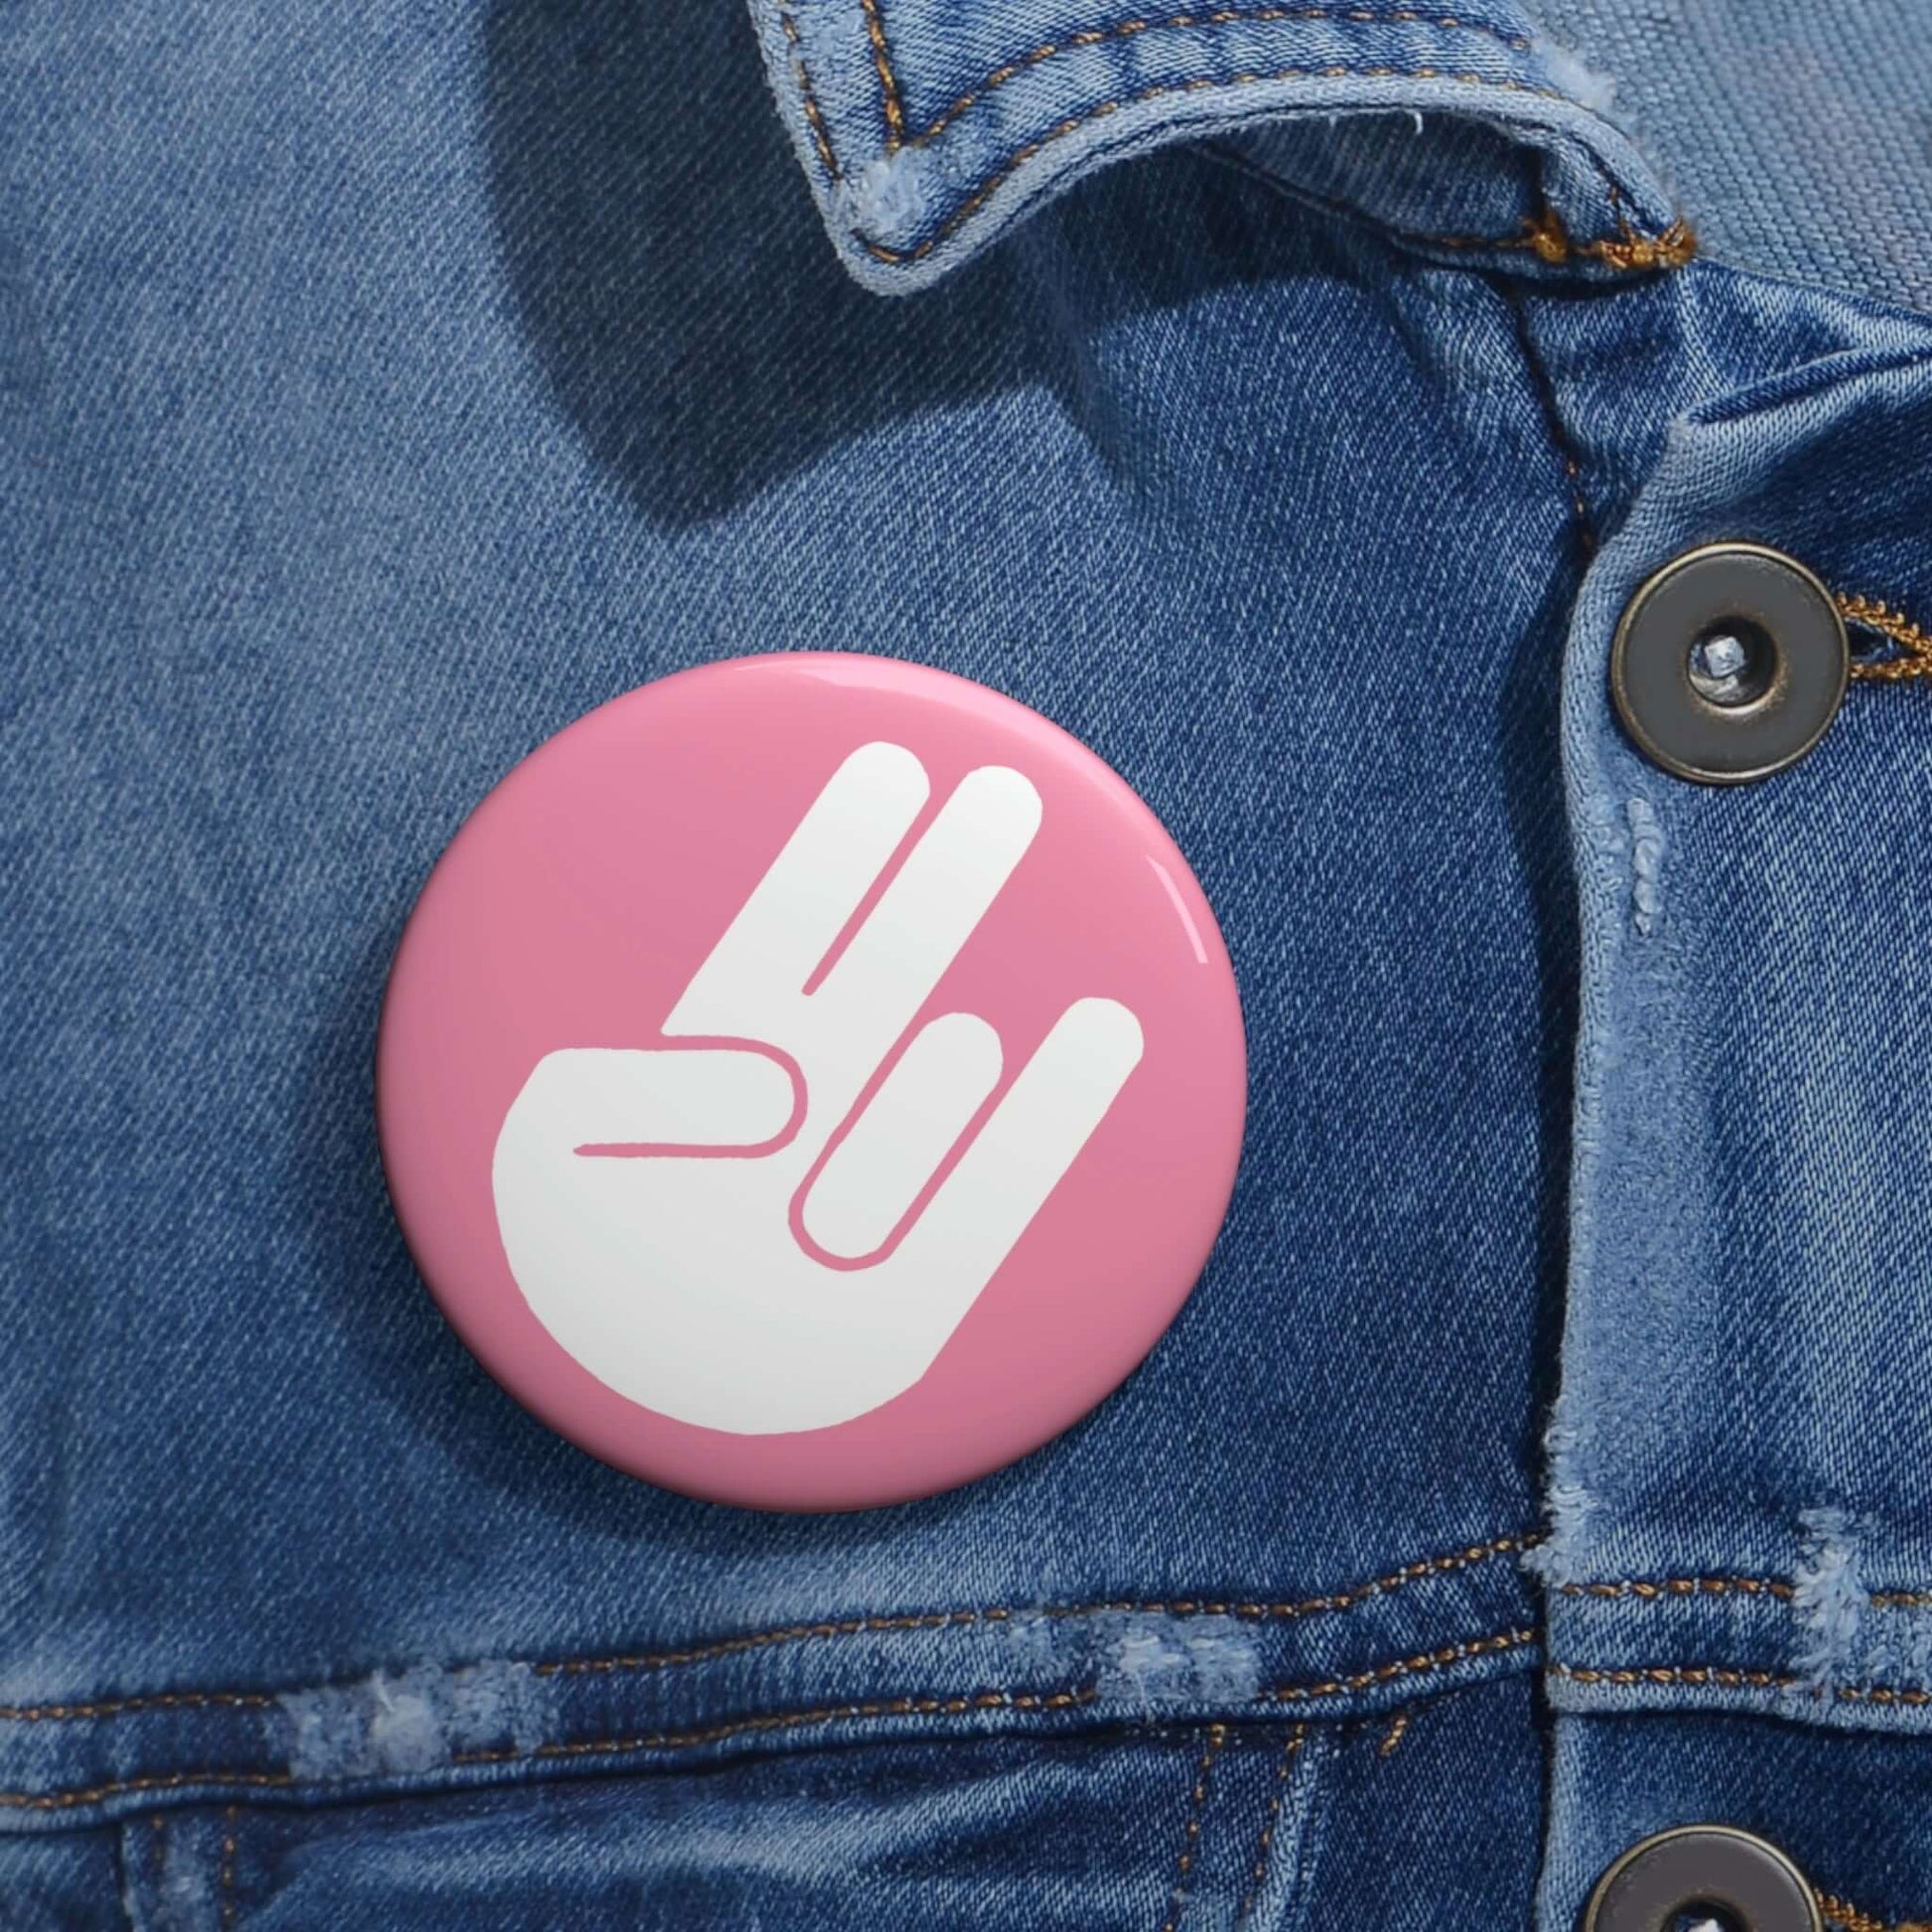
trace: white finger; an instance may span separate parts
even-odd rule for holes
[[[947,799],[812,997],[857,1047],[863,1040],[875,1063],[910,1023],[985,914],[1030,846],[1041,821],[1038,792],[1025,776],[1007,767],[989,766],[970,771]]]
[[[789,1069],[764,1053],[731,1048],[649,1050],[571,1047],[548,1053],[532,1074],[523,1098],[549,1135],[583,1153],[653,1154],[744,1152],[779,1140],[791,1125],[797,1094]]]
[[[690,983],[665,1025],[674,1034],[733,1034],[759,1036],[773,1007],[797,995],[833,944],[925,805],[930,785],[920,761],[902,747],[877,741],[853,752],[829,779]]]
[[[802,1204],[801,1217],[806,1233],[825,1252],[850,1261],[872,1254],[884,1245],[998,1083],[1003,1059],[998,1035],[985,1021],[968,1014],[949,1014],[933,1020],[914,1036],[817,1175]]]
[[[896,1255],[917,1277],[928,1269],[978,1291],[991,1278],[1097,1128],[1142,1057],[1145,1040],[1136,1015],[1112,999],[1084,999],[1070,1006],[1052,1028],[919,1216]]]

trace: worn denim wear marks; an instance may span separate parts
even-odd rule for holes
[[[1528,250],[1527,259],[1613,272],[1676,265],[1689,256],[1692,239],[1617,127],[1601,116],[1602,89],[1572,58],[1539,40],[1528,17],[1507,6],[1492,20],[1416,8],[1276,5],[1160,9],[1041,35],[1027,8],[994,6],[962,15],[915,0],[841,0],[807,7],[757,0],[754,9],[774,86],[834,240],[859,279],[886,292],[924,285],[970,257],[1015,219],[1091,169],[1167,143],[1298,122],[1289,173],[1312,187],[1343,177],[1388,221],[1449,248]],[[1450,164],[1462,126],[1495,131],[1484,223],[1467,233],[1468,181]],[[1335,152],[1379,143],[1392,165],[1338,168]],[[1410,131],[1410,113],[1433,123]]]
[[[1572,1926],[1595,1873],[1635,1836],[1687,1817],[1725,1817],[1784,1844],[1823,1891],[1887,1924],[1931,1900],[1927,1253],[1924,953],[1932,928],[1915,804],[1932,775],[1921,684],[1873,677],[1801,768],[1720,799],[1665,779],[1615,730],[1602,670],[1622,603],[1670,555],[1721,536],[1785,548],[1863,613],[1872,662],[1907,661],[1932,604],[1932,330],[1915,315],[1688,258],[1676,203],[1617,126],[1618,98],[1510,6],[1454,30],[1386,12],[1152,29],[1032,0],[935,13],[910,0],[764,11],[746,22],[599,0],[384,5],[350,23],[241,0],[22,2],[0,18],[0,494],[9,965],[0,992],[11,1156],[0,1429],[0,1888],[9,1926],[645,1925],[1093,1927]],[[1227,930],[1251,1030],[1253,1125],[1233,1211],[1203,1285],[1141,1371],[1067,1437],[966,1491],[846,1519],[770,1519],[672,1498],[588,1461],[504,1399],[435,1316],[386,1214],[369,1111],[369,1052],[383,973],[413,895],[457,824],[510,764],[576,715],[657,674],[749,649],[868,648],[977,676],[1056,719],[1111,760],[1175,831]],[[1195,1809],[1206,1730],[1225,1734]]]

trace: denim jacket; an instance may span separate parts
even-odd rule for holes
[[[8,1205],[0,1229],[0,1927],[1001,1928],[1019,1932],[1573,1931],[1600,1874],[1648,1833],[1717,1822],[1781,1847],[1835,1932],[1875,1932],[1932,1909],[1932,24],[1904,0],[1745,0],[1682,10],[1571,0],[1115,8],[1084,0],[754,0],[752,14],[612,0],[391,0],[332,15],[249,0],[17,0],[0,21],[0,602]],[[527,1414],[473,1360],[424,1293],[385,1198],[368,1073],[385,974],[424,877],[490,785],[575,717],[667,671],[797,649],[863,651],[959,672],[1044,713],[1113,765],[1173,833],[1221,922],[1243,999],[1251,1084],[1240,1179],[1207,1272],[1148,1361],[1083,1422],[996,1474],[925,1500],[844,1514],[766,1513],[681,1497],[597,1462]],[[1711,787],[1660,767],[1618,723],[1608,657],[1637,588],[1675,556],[1730,539],[1774,547],[1816,574],[1850,627],[1851,684],[1818,749],[1762,782]]]

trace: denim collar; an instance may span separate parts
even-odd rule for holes
[[[860,282],[883,292],[908,291],[943,277],[1028,213],[1106,163],[1181,139],[1256,144],[1294,193],[1362,209],[1422,246],[1463,259],[1489,252],[1535,268],[1602,274],[1673,265],[1692,245],[1667,197],[1627,136],[1605,117],[1610,90],[1510,3],[1452,12],[1445,0],[1316,5],[1241,0],[1226,4],[1094,14],[1051,0],[753,0],[753,12],[776,99],[838,254]]]

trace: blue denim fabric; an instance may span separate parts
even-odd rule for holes
[[[1447,26],[1397,10],[1257,9],[1216,32],[1009,3],[952,16],[908,0],[676,19],[615,0],[384,5],[326,21],[249,0],[19,5],[0,22],[0,253],[9,1212],[0,1229],[0,1925],[1230,1927],[1570,1927],[1596,1871],[1640,1831],[1702,1815],[1766,1830],[1834,1896],[1890,1920],[1932,1905],[1930,1725],[1927,1248],[1925,706],[1912,684],[1860,683],[1816,756],[1764,786],[1710,793],[1664,777],[1620,739],[1604,691],[1609,630],[1634,584],[1686,544],[1731,534],[1789,547],[1833,586],[1931,621],[1932,325],[1912,313],[1705,262],[1597,84],[1508,6]],[[1218,910],[1241,982],[1254,1077],[1235,1207],[1203,1284],[1144,1368],[1088,1421],[1015,1467],[946,1497],[847,1518],[769,1517],[684,1501],[599,1466],[521,1414],[441,1324],[387,1214],[370,1116],[369,1056],[384,970],[417,889],[462,818],[514,760],[594,704],[687,663],[782,647],[865,649],[944,665],[1034,704],[1108,758],[1171,826]]]
[[[1932,240],[1922,214],[1932,190],[1932,149],[1924,139],[1925,103],[1932,95],[1932,46],[1923,9],[1907,0],[1703,0],[1671,7],[1607,4],[1603,0],[1536,0],[1541,25],[1613,88],[1615,113],[1695,212],[1704,254],[1793,280],[1842,287],[1923,310],[1932,305]]]
[[[1571,254],[1601,273],[1588,244],[1671,221],[1672,211],[1634,148],[1596,110],[1601,85],[1513,6],[1495,7],[1486,18],[1438,10],[1257,4],[1059,21],[1032,0],[956,9],[938,0],[893,0],[889,36],[883,7],[856,0],[802,8],[756,0],[754,11],[771,76],[834,243],[859,280],[886,293],[928,285],[988,244],[1031,207],[1095,168],[1185,138],[1229,137],[1251,127],[1289,128],[1296,165],[1279,171],[1305,188],[1348,191],[1414,241],[1464,252],[1520,245],[1523,214],[1552,211],[1564,222]],[[1455,165],[1472,140],[1487,148],[1488,168]]]

